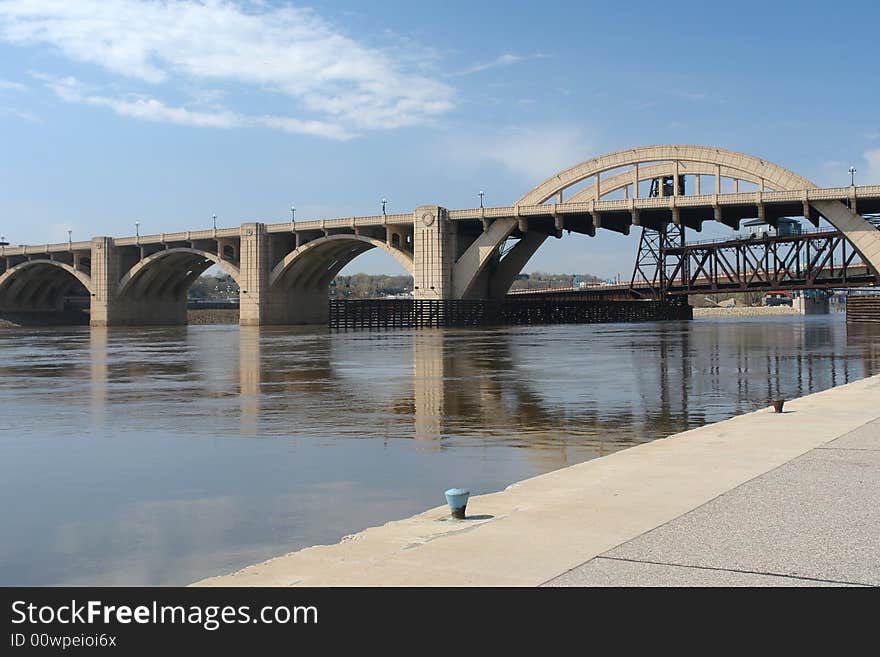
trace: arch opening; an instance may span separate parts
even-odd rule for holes
[[[92,288],[91,279],[87,274],[65,263],[47,259],[38,259],[20,263],[0,273],[0,316],[13,323],[32,324],[88,324]]]
[[[135,263],[121,278],[117,287],[115,303],[118,307],[119,323],[144,324],[187,324],[188,292],[193,285],[209,268],[218,267],[239,285],[241,272],[233,263],[219,257],[213,253],[198,249],[181,247],[162,250],[152,254]]]
[[[348,277],[338,288],[334,283],[342,271],[360,256],[370,251],[379,250],[390,256],[398,269],[404,271],[411,291],[411,278],[413,270],[413,256],[411,251],[399,245],[404,241],[399,233],[390,233],[387,240],[360,234],[343,233],[327,235],[309,241],[296,248],[280,259],[269,275],[268,288],[268,304],[269,322],[283,324],[322,323],[327,322],[328,298],[366,298],[369,294],[371,285],[367,283],[368,275]],[[352,291],[352,280],[356,281]],[[394,234],[399,237],[395,243]]]

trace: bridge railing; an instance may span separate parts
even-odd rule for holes
[[[76,250],[83,251],[91,249],[91,240],[85,241],[40,244],[34,245],[18,245],[0,246],[0,257],[19,255],[39,255],[52,252],[55,253]]]
[[[557,212],[561,214],[618,211],[628,209],[668,209],[674,205],[686,207],[764,203],[768,204],[807,201],[861,199],[880,199],[880,185],[863,185],[852,187],[813,188],[789,191],[753,191],[733,193],[647,197],[632,199],[610,199],[570,203],[552,203],[514,207],[510,206],[449,210],[449,219],[457,221],[464,220],[509,218],[517,216],[546,216]],[[295,230],[318,230],[325,228],[412,223],[412,213],[336,218],[267,224],[268,232],[281,232]],[[240,227],[121,237],[115,238],[117,245],[123,246],[150,243],[173,242],[211,239],[217,237],[239,237]],[[90,249],[91,240],[69,243],[64,242],[34,245],[0,246],[0,256],[21,255],[36,255],[42,253]]]

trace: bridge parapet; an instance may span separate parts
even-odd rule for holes
[[[62,252],[90,250],[92,242],[88,241],[66,242],[41,245],[0,246],[0,257],[23,255],[39,255],[51,253],[58,253]]]

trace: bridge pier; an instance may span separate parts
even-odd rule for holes
[[[265,319],[265,298],[267,294],[268,274],[268,236],[263,223],[246,223],[241,226],[239,255],[241,277],[239,295],[240,310],[239,323],[243,326],[254,326],[263,324]]]
[[[415,299],[437,300],[454,298],[453,283],[453,268],[457,254],[458,242],[457,227],[448,219],[448,210],[434,204],[417,207],[413,216],[414,260],[414,282],[413,295]]]
[[[116,256],[116,248],[112,238],[108,237],[93,237],[91,245],[91,275],[93,283],[90,305],[90,325],[97,327],[105,327],[113,324],[115,319],[116,283],[119,277],[118,270],[118,260]]]
[[[134,258],[130,255],[120,251],[113,238],[102,236],[92,238],[91,263],[92,295],[90,305],[90,325],[96,327],[119,326],[150,326],[185,325],[187,321],[186,290],[190,285],[181,285],[181,274],[169,266],[159,263],[139,281],[135,282],[124,294],[120,289],[120,279],[127,264]],[[155,294],[140,293],[148,283],[157,283]]]
[[[330,281],[346,263],[343,258],[352,251],[361,252],[367,248],[362,242],[355,248],[344,240],[328,241],[325,249],[305,249],[309,242],[302,242],[298,232],[291,241],[287,235],[270,234],[264,223],[247,223],[241,225],[240,260],[240,326],[277,325],[324,324],[328,321],[328,299],[327,288]],[[277,270],[287,256],[302,251],[297,259],[298,267],[297,271]],[[310,241],[314,244],[333,236],[325,235]]]

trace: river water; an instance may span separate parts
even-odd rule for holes
[[[180,585],[307,546],[338,541],[344,535],[444,503],[443,490],[460,485],[478,494],[502,489],[512,482],[764,406],[774,397],[793,398],[880,372],[880,332],[848,330],[840,315],[658,323],[569,325],[489,329],[335,333],[315,328],[242,328],[232,325],[147,329],[37,329],[0,331],[0,585]]]

